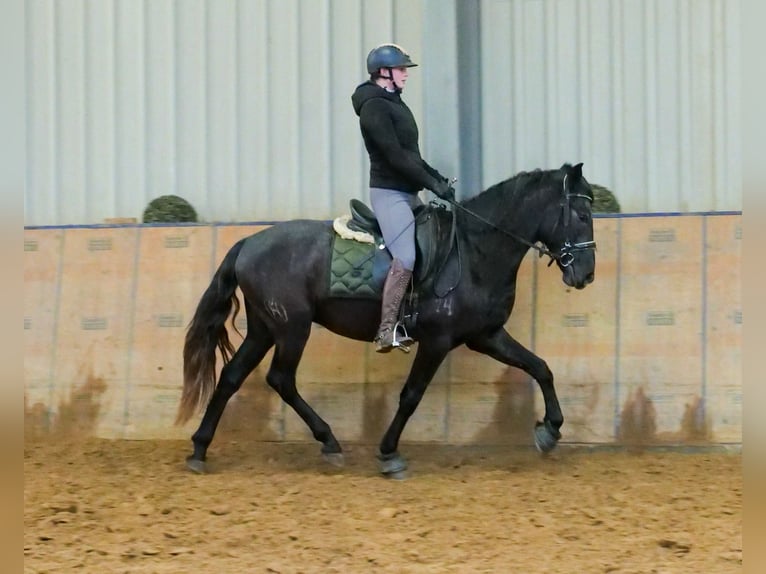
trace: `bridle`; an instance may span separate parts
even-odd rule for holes
[[[567,238],[558,254],[558,260],[561,267],[567,267],[573,263],[574,259],[574,253],[596,248],[596,244],[594,240],[582,242],[572,244]],[[565,174],[563,181],[563,198],[561,202],[564,228],[568,228],[571,218],[570,200],[574,197],[584,198],[592,204],[593,198],[584,194],[568,192],[566,186],[568,174]],[[554,259],[552,258],[548,265],[549,266],[553,263]]]
[[[535,250],[539,253],[539,257],[546,256],[551,257],[548,266],[556,262],[563,268],[570,266],[574,261],[576,253],[596,248],[595,240],[573,243],[566,239],[563,245],[558,252],[551,251],[546,246],[531,242],[514,233],[500,227],[472,211],[466,208],[455,201],[450,201],[449,203],[496,230]],[[563,221],[564,228],[568,229],[571,219],[570,203],[572,198],[584,198],[592,203],[592,197],[584,194],[568,192],[566,184],[569,174],[565,174],[563,181],[563,191],[561,204],[562,210],[560,217]],[[558,220],[554,228],[558,225]]]

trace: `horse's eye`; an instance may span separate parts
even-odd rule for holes
[[[582,221],[584,223],[588,223],[590,220],[590,215],[587,213],[583,212],[578,214],[580,221]]]

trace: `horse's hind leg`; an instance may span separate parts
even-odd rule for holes
[[[242,344],[229,361],[222,369],[217,386],[208,404],[199,428],[192,437],[194,448],[193,454],[187,458],[187,467],[196,472],[205,472],[205,462],[207,450],[212,440],[221,417],[228,401],[236,392],[250,373],[260,362],[273,344],[273,339],[263,323],[248,319],[248,332]]]
[[[342,449],[330,427],[306,402],[296,389],[296,371],[311,330],[311,323],[307,322],[306,326],[294,327],[278,337],[271,366],[266,378],[268,383],[280,396],[301,418],[308,426],[316,440],[322,444],[321,451],[326,460],[336,465],[343,464]]]

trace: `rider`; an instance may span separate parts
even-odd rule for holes
[[[417,194],[425,187],[444,200],[454,200],[454,192],[448,180],[424,161],[420,154],[418,143],[418,127],[411,111],[400,96],[408,77],[408,68],[417,66],[403,48],[395,44],[388,43],[376,47],[369,52],[366,63],[370,79],[357,86],[351,98],[354,111],[359,117],[361,131],[370,162],[370,199],[387,248],[393,257],[383,289],[380,326],[374,340],[377,352],[388,352],[394,347],[405,347],[412,343],[412,338],[398,338],[395,328],[401,303],[411,278],[415,263],[415,230],[413,209],[422,203]]]

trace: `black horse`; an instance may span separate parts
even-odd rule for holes
[[[560,169],[523,172],[493,186],[473,198],[451,205],[455,220],[453,259],[459,256],[459,274],[446,294],[436,295],[435,290],[417,286],[417,326],[408,334],[418,342],[412,367],[400,395],[398,409],[379,446],[378,457],[383,475],[396,475],[406,469],[406,461],[398,452],[399,438],[442,361],[451,350],[461,345],[523,370],[539,383],[545,402],[545,417],[536,424],[533,435],[539,451],[550,452],[559,441],[563,417],[554,387],[553,375],[546,362],[520,344],[504,328],[514,306],[517,271],[530,247],[558,263],[565,284],[580,290],[593,281],[595,269],[591,187],[582,174],[582,164],[564,164]],[[184,349],[184,385],[176,423],[186,422],[200,408],[207,406],[200,425],[192,437],[194,449],[186,464],[194,472],[204,472],[207,451],[228,400],[274,345],[275,351],[266,381],[307,424],[326,458],[340,465],[343,452],[329,425],[303,400],[296,387],[296,371],[314,322],[343,337],[372,342],[381,315],[379,298],[340,298],[329,295],[328,276],[334,233],[331,223],[306,219],[281,222],[237,242],[228,252],[201,299],[187,331]],[[235,292],[238,285],[243,293],[247,324],[245,339],[235,353],[225,325],[234,307],[234,317],[241,307]],[[215,380],[216,348],[225,360],[217,387]]]

